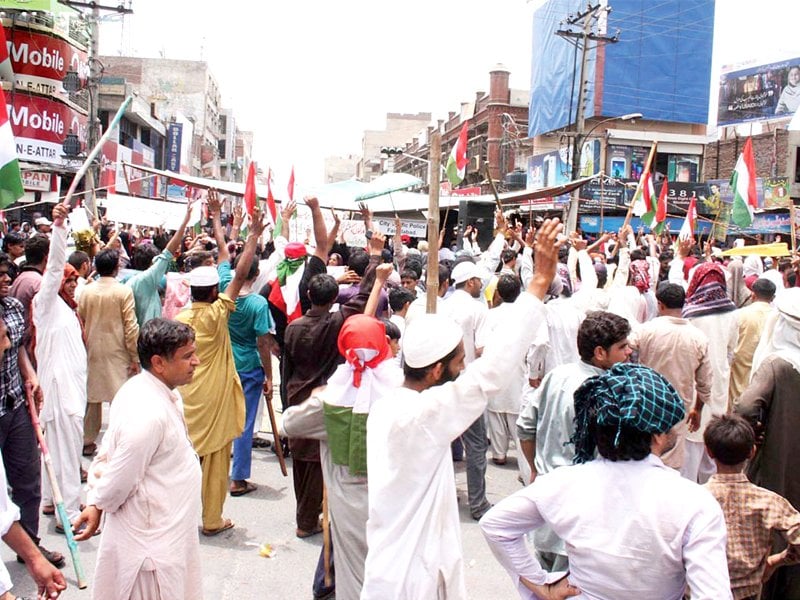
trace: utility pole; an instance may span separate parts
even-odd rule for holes
[[[589,55],[589,41],[596,41],[595,49],[599,45],[606,42],[616,43],[620,34],[619,29],[614,36],[609,36],[602,32],[595,32],[594,27],[602,12],[610,12],[612,8],[599,3],[594,5],[588,3],[586,10],[575,15],[570,15],[562,24],[568,27],[557,30],[555,34],[575,44],[581,48],[581,57],[580,76],[575,121],[576,130],[573,137],[572,152],[571,180],[577,180],[580,175],[581,154],[585,124],[585,105],[588,82],[586,73]],[[577,224],[579,197],[579,189],[572,191],[572,197],[569,204],[566,223],[566,233],[574,232],[577,228]],[[580,26],[580,30],[571,29]]]
[[[115,12],[119,14],[133,14],[132,8],[127,7],[121,2],[116,6],[105,6],[93,1],[60,0],[62,4],[78,9],[85,8],[92,9],[89,17],[90,37],[88,57],[89,63],[89,75],[87,85],[87,89],[89,97],[88,112],[87,148],[93,149],[100,137],[100,121],[98,116],[99,102],[99,82],[102,74],[99,59],[99,24],[101,10]],[[92,213],[97,217],[97,207],[95,193],[95,183],[96,165],[92,165],[87,172],[85,178],[85,186],[88,193],[84,195],[84,201]]]

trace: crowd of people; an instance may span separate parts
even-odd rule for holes
[[[236,205],[229,220],[214,190],[205,198],[208,220],[190,234],[191,202],[181,226],[173,232],[96,221],[97,236],[85,250],[70,250],[69,208],[60,204],[29,233],[12,224],[4,232],[0,269],[1,408],[0,531],[37,582],[41,597],[56,598],[65,587],[63,554],[39,545],[40,515],[55,515],[57,531],[69,528],[80,542],[101,535],[92,597],[104,600],[201,599],[200,536],[216,536],[236,526],[225,514],[226,499],[254,492],[250,464],[264,397],[280,396],[282,453],[291,458],[298,539],[323,533],[323,496],[331,530],[309,583],[314,597],[347,600],[467,598],[454,462],[465,461],[468,510],[522,598],[800,599],[800,479],[794,469],[800,381],[800,261],[796,258],[727,257],[713,243],[636,233],[629,227],[591,239],[565,233],[557,219],[525,223],[515,214],[496,213],[491,244],[481,249],[473,225],[450,247],[403,236],[400,218],[390,239],[375,228],[365,206],[366,248],[343,243],[336,214],[330,230],[317,198],[305,198],[313,224],[305,240],[289,241],[294,203],[282,206],[279,230],[270,233],[258,206],[248,216]],[[43,469],[27,403],[38,409],[68,521],[61,522]],[[487,494],[487,462],[518,465],[519,491],[493,505]],[[0,600],[12,599],[8,574],[1,572]]]

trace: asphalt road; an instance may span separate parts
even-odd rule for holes
[[[205,599],[267,599],[306,600],[312,598],[311,584],[322,542],[321,535],[303,541],[295,537],[294,511],[295,507],[291,476],[285,478],[281,475],[277,459],[270,450],[254,449],[252,481],[259,486],[258,490],[246,496],[235,498],[229,497],[225,505],[225,515],[235,521],[236,527],[213,538],[200,537],[204,595]],[[466,477],[462,463],[456,463],[456,472],[467,588],[471,599],[501,600],[518,598],[509,577],[492,556],[466,506]],[[69,600],[90,599],[99,537],[80,544],[81,556],[89,583],[88,589],[78,590],[70,559],[63,569],[69,588],[61,597]],[[489,462],[487,474],[487,488],[490,501],[496,502],[518,489],[516,463],[510,458],[507,466],[499,467]],[[12,592],[19,596],[35,598],[35,588],[24,566],[17,563],[11,550],[4,544],[0,552],[15,584]],[[53,517],[41,516],[40,533],[44,547],[58,550],[68,556],[64,537],[55,532]],[[275,550],[273,558],[264,558],[259,555],[259,545],[270,544]]]

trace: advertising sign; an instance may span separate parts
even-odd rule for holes
[[[21,170],[21,176],[24,190],[48,192],[51,191],[51,180],[52,174],[48,172],[38,172],[25,170]]]
[[[8,54],[14,74],[16,88],[43,95],[66,97],[67,93],[64,89],[62,81],[68,71],[75,71],[81,81],[85,82],[89,74],[88,52],[71,45],[61,38],[20,28],[6,32]]]
[[[170,123],[167,128],[166,159],[166,170],[176,172],[180,172],[181,162],[182,133],[183,125],[180,123]]]
[[[708,184],[691,182],[692,183],[672,181],[668,182],[667,211],[669,215],[681,216],[685,215],[688,210],[689,204],[692,198],[695,198],[697,211],[699,215],[709,216],[713,217],[718,209],[718,206],[714,204],[713,198]],[[660,194],[662,184],[655,184],[656,194]],[[711,202],[708,198],[712,198]]]
[[[16,143],[17,156],[22,160],[59,165],[64,164],[62,145],[67,133],[76,133],[82,143],[86,144],[87,117],[63,103],[46,97],[16,92],[6,96],[8,113]]]
[[[720,80],[717,125],[720,126],[752,121],[791,117],[800,107],[800,57],[787,60],[722,73]]]
[[[628,191],[623,183],[606,176],[602,181],[598,178],[592,180],[588,183],[580,188],[579,195],[581,201],[579,207],[581,211],[591,211],[599,209],[602,201],[603,209],[609,209],[626,208],[633,194],[633,187]]]

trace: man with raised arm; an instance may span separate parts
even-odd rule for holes
[[[245,418],[245,407],[243,389],[236,372],[228,325],[230,315],[236,308],[235,302],[245,281],[253,259],[258,241],[265,228],[260,211],[256,209],[248,238],[234,276],[223,293],[218,292],[220,280],[228,278],[231,270],[229,255],[222,231],[220,216],[220,203],[216,193],[209,193],[208,210],[213,214],[214,231],[219,250],[218,267],[200,266],[190,272],[192,307],[181,312],[176,318],[194,329],[200,364],[192,381],[181,387],[188,432],[195,450],[199,456],[203,472],[202,500],[203,508],[203,535],[211,536],[233,527],[233,522],[221,516],[228,491],[228,478],[233,440],[242,434]]]
[[[441,315],[418,315],[407,327],[404,338],[404,385],[393,392],[382,396],[372,404],[367,423],[367,465],[369,493],[368,548],[361,600],[459,599],[466,598],[459,520],[450,443],[485,411],[489,397],[502,390],[518,362],[522,361],[544,315],[542,300],[555,274],[558,252],[557,236],[563,227],[555,220],[547,220],[539,231],[536,249],[536,271],[525,293],[521,294],[480,357],[463,370],[465,354],[462,329],[449,317]]]

